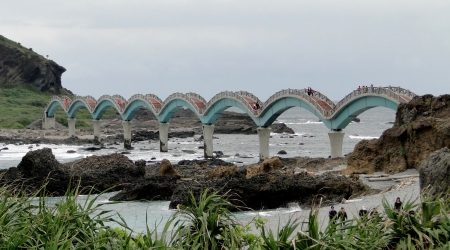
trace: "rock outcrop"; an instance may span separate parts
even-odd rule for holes
[[[182,182],[178,184],[171,199],[170,208],[175,209],[179,203],[186,205],[186,196],[190,190],[197,198],[207,188],[213,191],[219,191],[219,195],[227,193],[231,195],[231,202],[242,209],[272,209],[285,206],[289,203],[293,202],[297,202],[303,206],[310,206],[316,196],[322,197],[324,205],[339,202],[344,198],[348,199],[350,197],[368,192],[369,188],[356,178],[326,174],[315,176],[304,173],[296,175],[289,175],[276,171],[264,174],[259,174],[247,179],[247,170],[243,168],[232,173],[225,178],[212,182]]]
[[[19,188],[34,192],[38,191],[46,183],[46,191],[48,196],[57,196],[64,195],[71,182],[75,185],[80,183],[80,193],[88,193],[92,187],[94,193],[98,193],[108,189],[112,191],[122,189],[125,184],[133,182],[145,176],[145,161],[137,161],[134,163],[121,154],[114,154],[103,156],[93,156],[89,157],[65,164],[61,164],[57,161],[49,148],[46,148],[28,152],[23,158],[18,167],[0,171],[4,175],[0,179],[0,183],[12,183]]]
[[[55,94],[60,94],[63,89],[61,85],[61,75],[67,70],[55,62],[47,59],[37,53],[33,52],[32,48],[26,48],[17,43],[10,40],[0,35],[0,84],[8,86],[20,84],[28,84],[32,85],[37,89],[43,92],[49,92]],[[64,89],[67,93],[69,91]]]
[[[450,188],[450,152],[448,148],[442,148],[434,153],[424,162],[420,166],[419,172],[420,186],[421,190],[428,188],[432,194],[447,192]]]
[[[388,173],[397,173],[409,168],[419,169],[420,164],[424,162],[433,152],[444,147],[450,147],[450,95],[443,95],[436,97],[429,95],[425,95],[416,97],[408,103],[399,105],[396,115],[396,119],[393,127],[385,131],[379,139],[367,141],[362,141],[356,145],[353,153],[348,155],[348,167],[345,173],[372,173],[376,171],[384,171]]]

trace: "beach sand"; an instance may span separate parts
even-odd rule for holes
[[[362,199],[358,201],[344,204],[340,203],[334,204],[335,210],[339,211],[341,207],[344,207],[349,219],[357,217],[358,213],[362,206],[365,206],[369,212],[375,207],[379,213],[383,213],[384,209],[382,203],[383,197],[393,206],[397,197],[400,197],[403,203],[409,200],[414,201],[418,201],[420,196],[419,178],[418,177],[404,183],[401,188],[396,189],[400,182],[389,181],[369,182],[364,177],[360,177],[362,181],[369,185],[372,188],[382,190],[392,187],[393,189],[382,194],[378,194],[367,196],[355,197],[352,199]],[[268,220],[266,225],[273,230],[277,230],[278,225],[285,225],[290,217],[297,219],[301,222],[308,221],[308,217],[310,212],[309,208],[304,210],[291,213],[281,212],[277,214],[275,213],[269,213],[272,215],[267,217],[267,213],[260,213],[260,215]],[[321,230],[325,229],[329,222],[328,212],[330,211],[330,206],[328,206],[319,208],[319,223]],[[418,171],[414,169],[409,169],[404,172],[393,175],[391,176],[396,176],[418,174]],[[306,230],[306,226],[302,229],[301,226],[296,230],[302,230],[302,231]],[[253,228],[252,233],[260,232],[254,229]]]

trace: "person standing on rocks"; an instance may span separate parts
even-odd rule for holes
[[[402,207],[402,203],[399,196],[398,198],[397,196],[395,203],[394,204],[394,208],[396,211],[400,211],[400,210]]]
[[[331,222],[335,223],[337,218],[337,212],[334,208],[334,206],[331,206],[331,210],[329,212],[329,216],[330,222]]]

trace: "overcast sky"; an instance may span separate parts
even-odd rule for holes
[[[104,94],[120,94],[127,98],[137,93],[153,93],[164,99],[173,92],[196,92],[208,100],[221,91],[234,91],[243,90],[251,92],[264,101],[280,89],[310,87],[323,93],[333,100],[339,100],[359,85],[400,86],[419,94],[430,93],[436,95],[450,93],[450,1],[379,1],[317,1],[291,1],[287,0],[273,1],[179,1],[175,0],[147,1],[82,0],[70,1],[0,1],[0,34],[50,58],[67,69],[62,78],[62,86],[79,95],[91,95],[97,98]]]

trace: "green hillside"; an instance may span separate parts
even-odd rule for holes
[[[29,63],[36,67],[42,65],[57,64],[52,61],[47,59],[43,56],[36,53],[30,48],[25,48],[19,43],[15,42],[0,35],[0,129],[23,129],[43,116],[44,109],[53,95],[47,91],[40,91],[32,82],[28,83],[17,81],[17,77],[15,78],[8,75],[12,72],[20,76],[20,72],[25,72],[24,64],[28,63],[27,60],[30,59]],[[87,109],[81,109],[78,113],[76,127],[79,128],[91,129],[90,122],[92,118]],[[56,114],[57,121],[63,125],[67,126],[67,116],[63,111],[61,107]],[[72,92],[60,86],[57,90],[60,96],[66,95],[72,98],[73,96]],[[110,107],[104,115],[104,118],[109,118],[117,113]],[[10,79],[13,78],[16,82],[12,82],[4,79]]]

